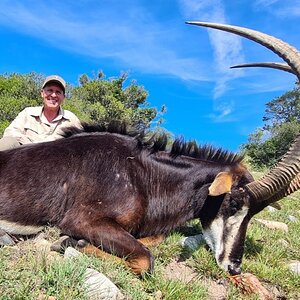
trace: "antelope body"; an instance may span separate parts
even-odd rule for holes
[[[96,247],[120,257],[125,257],[128,266],[137,274],[153,269],[153,260],[151,252],[137,239],[152,236],[160,236],[194,218],[200,219],[206,241],[213,252],[218,265],[232,274],[240,273],[247,225],[252,217],[267,206],[283,198],[299,188],[300,152],[300,138],[298,137],[291,148],[279,164],[260,180],[255,181],[242,163],[242,157],[222,150],[208,147],[200,147],[194,143],[186,143],[175,141],[171,151],[166,151],[164,139],[160,138],[149,144],[137,135],[130,136],[117,128],[108,131],[90,126],[84,124],[82,132],[72,128],[65,132],[65,138],[56,141],[28,146],[6,151],[0,152],[0,229],[10,234],[31,234],[39,231],[43,225],[51,224],[60,228],[62,233],[77,239],[85,239]],[[191,24],[210,27],[232,32],[254,40],[271,49],[288,63],[288,67],[277,67],[290,71],[300,77],[300,55],[294,48],[279,40],[262,33],[239,27],[219,24],[199,22],[188,22]]]

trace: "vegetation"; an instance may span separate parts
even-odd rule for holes
[[[85,74],[79,78],[79,86],[67,86],[66,94],[67,98],[64,104],[64,107],[75,113],[82,121],[93,122],[108,122],[111,120],[121,120],[133,125],[138,125],[141,129],[148,128],[155,120],[159,124],[163,120],[157,118],[165,111],[163,106],[159,112],[156,108],[150,107],[147,102],[148,92],[141,86],[137,85],[135,81],[126,84],[127,78],[127,74],[121,74],[119,77],[106,79],[103,73],[99,71],[98,75],[91,79]],[[32,73],[23,75],[14,73],[8,74],[0,75],[0,135],[2,135],[4,130],[24,107],[41,105],[40,88],[44,79],[43,75]]]
[[[157,116],[157,109],[147,107],[146,99],[148,95],[148,93],[143,87],[139,86],[133,81],[124,89],[124,85],[127,78],[127,74],[122,74],[117,78],[112,78],[109,80],[103,80],[104,76],[101,71],[93,80],[89,79],[87,75],[82,75],[79,80],[81,85],[73,89],[71,98],[74,103],[79,103],[83,104],[83,110],[94,122],[108,122],[111,120],[123,120],[129,123],[141,126],[143,128],[148,127],[151,121]]]
[[[201,225],[194,220],[189,226],[173,232],[163,243],[150,249],[155,257],[155,268],[154,273],[143,278],[139,278],[127,270],[123,265],[112,260],[84,256],[75,259],[77,261],[63,259],[61,255],[45,252],[40,248],[36,248],[31,240],[20,242],[17,246],[0,248],[0,299],[52,299],[76,299],[86,299],[82,286],[84,272],[87,267],[96,269],[111,279],[128,299],[149,299],[188,300],[214,299],[224,291],[224,299],[230,300],[241,299],[260,299],[254,295],[245,295],[228,281],[228,275],[217,266],[212,254],[203,245],[194,251],[188,251],[181,246],[179,242],[184,236],[201,233]],[[289,232],[268,229],[255,220],[251,221],[247,235],[245,253],[243,263],[243,271],[253,273],[268,290],[275,291],[278,299],[300,299],[300,283],[299,276],[289,270],[287,265],[291,260],[300,260],[300,203],[294,199],[300,196],[299,192],[281,202],[282,210],[274,212],[265,210],[255,217],[284,222],[289,226]],[[49,227],[46,231],[47,240],[56,240],[59,232]],[[288,215],[292,215],[298,218],[296,222],[289,221]],[[189,277],[191,271],[193,276]],[[187,268],[182,268],[183,264]]]
[[[100,71],[91,78],[84,74],[80,76],[78,86],[67,85],[67,98],[64,104],[64,108],[68,109],[76,114],[82,121],[99,123],[114,120],[120,120],[143,129],[148,128],[151,124],[159,125],[162,121],[161,116],[165,111],[165,106],[158,110],[147,103],[148,92],[134,81],[127,83],[127,74],[123,73],[118,77],[106,79],[104,74]],[[288,149],[295,137],[300,132],[300,88],[298,84],[293,90],[267,103],[263,121],[265,125],[250,135],[246,144],[242,145],[242,150],[253,167],[261,169],[272,166],[277,162]],[[15,73],[0,75],[0,137],[4,130],[24,107],[41,105],[40,88],[44,78],[41,74],[32,73],[23,75]],[[156,130],[160,130],[157,126]]]
[[[263,128],[257,129],[254,133],[249,136],[248,143],[242,147],[249,158],[250,163],[255,167],[260,168],[269,167],[275,164],[289,148],[292,142],[300,130],[300,89],[298,84],[294,89],[271,101],[266,104],[266,109],[264,119],[263,117],[264,124]]]
[[[42,76],[33,73],[26,75],[13,74],[7,75],[1,75],[0,78],[0,134],[1,136],[4,130],[17,115],[21,110],[28,106],[34,106],[39,105],[40,101],[40,87],[42,83]]]
[[[127,299],[166,299],[170,300],[185,299],[213,299],[220,290],[225,289],[223,297],[227,299],[259,299],[254,295],[245,295],[229,282],[227,273],[220,270],[211,254],[204,245],[193,251],[189,251],[181,246],[179,242],[186,235],[200,234],[201,230],[200,222],[194,221],[186,227],[172,232],[162,244],[151,248],[155,258],[155,272],[140,279],[128,271],[123,265],[111,260],[84,256],[70,260],[63,259],[61,255],[50,253],[35,245],[32,240],[21,241],[15,247],[0,247],[0,300],[17,299],[86,299],[83,287],[84,273],[87,267],[95,269],[109,277],[119,288]],[[266,288],[276,293],[277,299],[300,299],[300,283],[299,276],[289,270],[287,264],[291,261],[300,259],[300,202],[295,199],[300,197],[300,191],[282,201],[282,210],[273,212],[266,209],[255,217],[264,219],[285,222],[289,227],[289,232],[268,229],[253,219],[250,224],[247,234],[243,268],[244,272],[254,273]],[[86,75],[82,75],[79,80],[79,86],[67,86],[68,98],[64,107],[72,111],[84,121],[108,121],[112,119],[120,119],[145,128],[159,116],[160,112],[148,106],[146,101],[148,93],[134,82],[126,85],[127,75],[123,74],[116,78],[106,79],[102,72],[91,79]],[[299,124],[300,114],[299,86],[292,91],[268,103],[264,120],[265,126],[251,135],[247,144],[242,147],[253,165],[264,168],[275,163],[287,149],[300,128]],[[7,74],[0,76],[0,135],[4,129],[24,107],[40,104],[40,87],[44,77],[38,74],[32,73],[27,75]],[[47,240],[54,241],[60,235],[57,229],[47,228],[45,234]],[[296,220],[291,222],[290,215],[295,216]],[[256,173],[257,178],[263,175]]]

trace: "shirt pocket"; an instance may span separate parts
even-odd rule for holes
[[[38,130],[39,129],[33,128],[27,124],[25,124],[24,128],[25,132],[25,136],[29,138],[30,140],[35,141],[40,134]]]

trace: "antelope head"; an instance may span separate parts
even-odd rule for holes
[[[298,135],[287,153],[282,157],[281,161],[262,178],[255,181],[249,181],[242,185],[232,187],[222,196],[222,204],[218,205],[218,210],[213,213],[214,217],[206,220],[202,223],[204,235],[208,244],[214,253],[217,263],[224,269],[232,274],[237,274],[241,272],[240,266],[244,249],[244,244],[247,226],[250,219],[256,214],[269,205],[271,205],[289,195],[299,189],[300,185],[300,135]],[[188,24],[207,27],[221,30],[233,33],[245,37],[258,43],[270,49],[284,60],[287,64],[279,63],[258,63],[234,66],[239,67],[258,66],[275,68],[295,74],[300,82],[300,52],[288,44],[272,36],[253,30],[241,27],[215,23],[199,22],[185,22]],[[209,197],[220,195],[214,195],[213,191],[216,184],[212,183],[212,192]],[[209,214],[212,214],[209,207]],[[215,199],[209,199],[211,202]]]

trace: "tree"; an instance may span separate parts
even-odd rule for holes
[[[85,74],[79,78],[79,86],[67,85],[66,92],[67,97],[63,106],[77,115],[82,121],[91,122],[108,122],[112,120],[117,120],[124,121],[133,125],[138,125],[143,129],[149,127],[156,117],[163,112],[164,106],[159,113],[156,108],[150,107],[146,101],[149,93],[141,86],[137,85],[135,81],[126,86],[127,74],[122,74],[118,77],[105,80],[105,74],[100,70],[95,78],[91,79]],[[29,106],[34,106],[41,105],[40,91],[44,76],[36,73],[22,74],[13,73],[9,74],[0,75],[0,135],[4,130],[20,111]]]
[[[266,122],[264,129],[268,130],[274,126],[279,126],[282,124],[289,122],[300,121],[300,89],[298,85],[291,91],[287,92],[281,96],[274,99],[266,104],[266,113],[264,117],[263,116],[263,121]]]
[[[256,167],[270,167],[277,163],[280,158],[284,155],[297,135],[300,131],[300,90],[298,85],[294,89],[271,101],[266,104],[266,110],[263,119],[265,123],[263,127],[258,129],[250,135],[248,141],[242,148],[249,157],[252,164]]]
[[[0,134],[2,134],[4,130],[20,111],[24,109],[25,107],[38,105],[40,102],[40,87],[42,83],[43,77],[35,73],[25,74],[27,75],[22,75],[15,73],[0,75]]]
[[[148,92],[141,86],[137,85],[135,81],[131,81],[128,86],[125,85],[127,78],[127,74],[123,73],[119,77],[106,80],[103,73],[99,71],[98,75],[91,79],[84,73],[79,79],[80,85],[72,90],[72,94],[71,98],[72,102],[76,103],[89,118],[95,122],[108,122],[111,120],[117,120],[124,121],[129,124],[138,125],[146,129],[159,113],[156,108],[149,107],[147,102]]]

